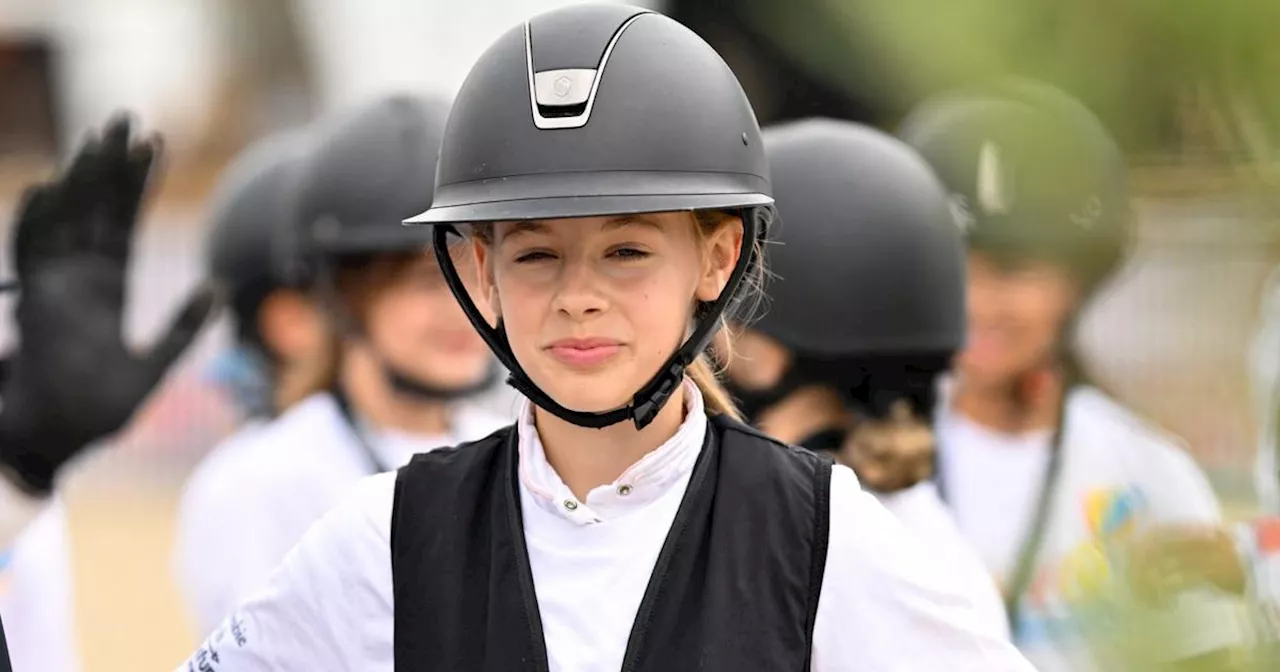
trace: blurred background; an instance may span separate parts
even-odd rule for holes
[[[1250,346],[1259,332],[1263,285],[1280,260],[1276,191],[1280,183],[1280,62],[1280,4],[1270,0],[966,0],[654,0],[634,3],[665,11],[703,35],[723,54],[747,89],[762,123],[813,115],[837,116],[892,129],[910,107],[931,93],[1001,73],[1031,76],[1056,84],[1082,99],[1107,123],[1130,157],[1140,235],[1131,263],[1082,325],[1082,345],[1092,373],[1108,392],[1185,439],[1234,517],[1249,516],[1256,504],[1251,472],[1265,420],[1251,382]],[[549,0],[0,0],[0,212],[11,212],[24,184],[44,177],[116,109],[127,109],[166,138],[167,167],[140,234],[128,332],[141,342],[150,338],[203,273],[204,200],[221,167],[248,141],[396,90],[452,95],[481,51],[502,32],[535,14],[569,2]],[[225,327],[208,333],[122,437],[122,449],[92,456],[77,468],[65,491],[72,527],[77,631],[86,672],[170,668],[194,647],[195,641],[170,576],[174,505],[180,486],[197,459],[233,427],[232,411],[211,382],[210,359],[227,340]],[[11,264],[6,243],[0,274],[7,277]],[[2,323],[0,339],[11,339],[11,325]]]

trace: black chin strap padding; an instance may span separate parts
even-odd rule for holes
[[[433,235],[433,246],[447,284],[470,321],[500,361],[511,372],[507,383],[541,408],[574,425],[589,428],[604,428],[630,419],[639,430],[651,423],[681,383],[686,369],[704,349],[719,326],[719,318],[727,308],[747,271],[755,265],[754,252],[759,227],[767,225],[770,210],[766,208],[752,208],[744,213],[744,232],[739,259],[725,287],[718,298],[710,304],[697,322],[693,333],[659,370],[634,396],[629,406],[602,413],[575,411],[564,407],[552,399],[531,380],[516,360],[501,322],[497,328],[491,327],[471,298],[448,252],[448,237],[452,227],[436,226]]]
[[[497,367],[491,365],[481,379],[469,385],[454,387],[446,387],[427,384],[404,373],[380,356],[379,363],[387,380],[396,391],[405,396],[426,401],[454,401],[464,399],[482,393],[491,387],[498,376]]]

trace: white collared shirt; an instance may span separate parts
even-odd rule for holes
[[[583,501],[577,501],[545,459],[527,405],[518,424],[523,522],[551,672],[612,672],[619,669],[637,610],[703,444],[707,423],[698,389],[686,382],[686,418],[676,434],[610,484],[593,489]],[[874,671],[1031,671],[1029,663],[979,615],[968,576],[953,573],[858,484],[851,470],[837,466],[832,473],[830,534],[827,561],[814,632],[813,665],[815,672]],[[393,605],[389,536],[396,474],[384,474],[364,480],[354,495],[312,528],[271,577],[268,588],[240,607],[180,669],[235,671],[298,670],[393,671]]]

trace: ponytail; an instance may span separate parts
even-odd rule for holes
[[[698,388],[702,395],[707,415],[724,415],[741,422],[743,418],[730,395],[720,382],[708,356],[704,352],[686,369],[686,373]]]

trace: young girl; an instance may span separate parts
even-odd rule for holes
[[[235,612],[187,664],[225,670],[315,669],[408,670],[1027,670],[1026,662],[982,620],[960,583],[859,487],[853,473],[811,453],[773,441],[741,424],[701,352],[745,281],[761,272],[756,242],[766,234],[772,211],[767,167],[754,115],[731,71],[699,37],[664,16],[632,7],[582,5],[544,14],[507,33],[482,56],[463,85],[446,127],[433,206],[414,221],[434,224],[434,246],[454,294],[528,399],[516,424],[477,442],[420,456],[397,473],[374,477],[308,533],[260,593]],[[478,271],[476,294],[498,319],[491,327],[448,257],[449,228],[467,225]]]
[[[291,236],[278,236],[271,248],[275,276],[288,286],[311,288],[308,296],[282,295],[280,324],[262,326],[293,346],[296,356],[277,388],[278,407],[287,410],[268,425],[240,434],[216,449],[196,471],[183,496],[179,536],[180,575],[204,632],[210,631],[238,601],[257,588],[311,524],[338,502],[362,477],[400,467],[412,454],[486,435],[510,420],[474,406],[467,398],[488,388],[493,376],[493,360],[451,296],[420,232],[399,226],[399,220],[431,202],[429,190],[446,107],[399,96],[379,101],[334,124],[301,166],[280,168],[301,174],[282,176],[285,195],[298,200],[286,215]]]
[[[865,488],[969,581],[970,591],[995,630],[1007,629],[1003,607],[991,578],[960,533],[931,481],[934,455],[931,421],[936,380],[948,367],[964,336],[964,248],[946,193],[925,162],[901,141],[874,129],[847,122],[817,119],[777,126],[763,132],[781,224],[769,238],[769,307],[751,327],[736,334],[726,372],[732,396],[752,400],[752,423],[771,437],[831,454],[854,470]]]
[[[1079,104],[1045,86],[1020,83],[980,94],[949,96],[927,103],[907,119],[901,134],[931,162],[951,192],[968,231],[968,340],[938,406],[939,480],[960,528],[1002,586],[1016,642],[1041,670],[1088,670],[1101,662],[1088,654],[1090,643],[1100,655],[1133,634],[1112,620],[1125,549],[1137,529],[1164,521],[1216,521],[1219,508],[1206,480],[1175,439],[1153,427],[1085,381],[1071,346],[1079,313],[1123,258],[1129,223],[1121,153],[1099,122]],[[1186,630],[1169,631],[1161,653],[1169,658],[1191,657],[1237,642],[1234,614],[1219,602],[1205,600],[1205,611],[1183,621]]]

